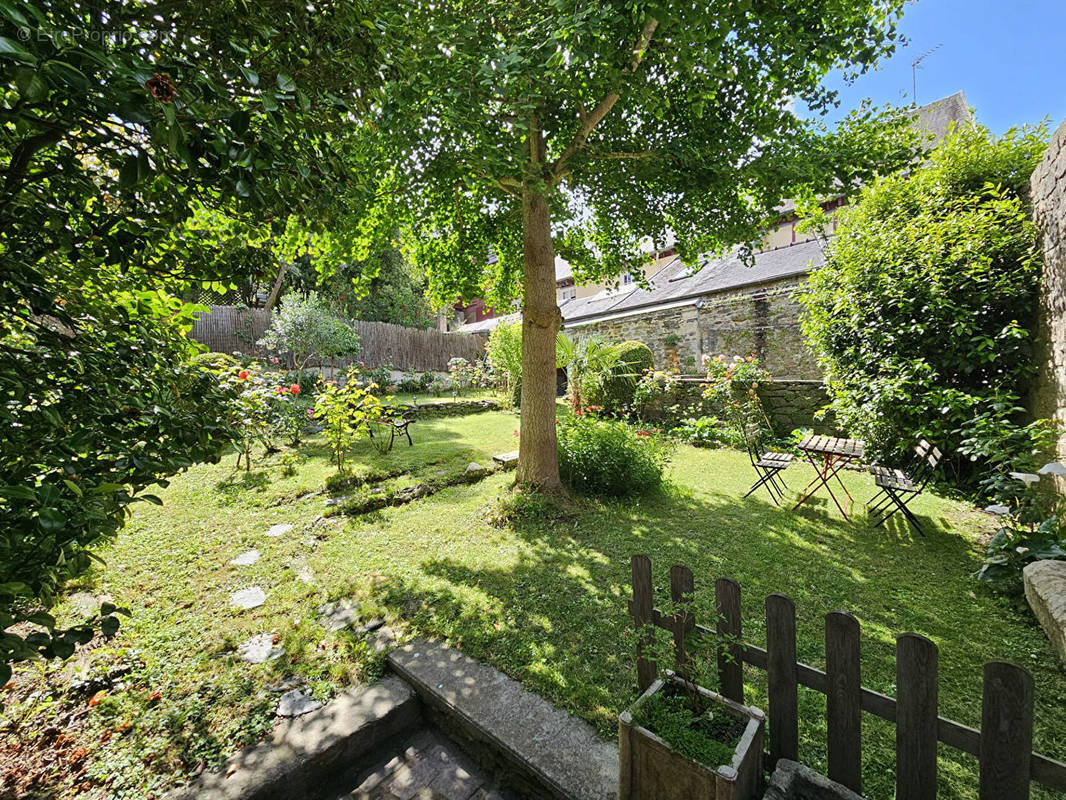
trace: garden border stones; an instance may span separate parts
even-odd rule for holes
[[[494,767],[508,776],[508,783],[522,794],[537,797],[553,797],[562,800],[616,800],[618,784],[618,745],[602,740],[591,725],[559,709],[494,668],[476,662],[460,652],[423,638],[391,651],[388,660],[390,667],[417,689],[430,720],[455,739],[485,767]]]
[[[397,677],[388,677],[370,686],[341,693],[326,705],[296,718],[282,721],[267,741],[241,751],[228,759],[220,772],[203,773],[194,783],[169,792],[166,800],[302,800],[316,796],[373,750],[412,727],[420,718],[419,701],[410,687]]]
[[[1066,561],[1043,560],[1034,562],[1026,566],[1023,572],[1024,593],[1033,613],[1044,630],[1060,659],[1066,665]]]

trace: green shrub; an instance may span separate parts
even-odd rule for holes
[[[1027,203],[1029,176],[1045,149],[1046,133],[1042,128],[1013,130],[999,138],[975,126],[962,128],[946,138],[923,168],[889,177],[866,187],[855,205],[838,213],[838,230],[829,245],[826,265],[813,273],[804,297],[803,329],[824,370],[837,421],[851,434],[866,439],[870,450],[889,457],[905,455],[921,437],[934,442],[949,455],[946,464],[960,485],[973,488],[983,474],[1005,468],[1014,458],[991,462],[988,453],[1022,454],[1039,448],[1040,429],[1022,430],[1026,421],[1022,401],[1035,370],[1031,349],[1037,305],[1040,265],[1037,233]]]
[[[603,497],[625,497],[646,493],[662,485],[664,468],[669,459],[668,445],[648,430],[636,430],[624,422],[593,419],[586,416],[576,416],[560,422],[558,433],[558,445],[560,472],[563,482],[572,489],[591,495]]]
[[[698,447],[711,447],[734,446],[739,444],[739,438],[734,426],[720,420],[716,416],[686,417],[671,431],[671,435],[680,440]]]
[[[618,361],[591,400],[595,404],[601,406],[610,413],[620,413],[628,410],[633,406],[634,396],[637,384],[645,373],[654,368],[654,359],[650,348],[643,342],[632,340],[619,344]]]

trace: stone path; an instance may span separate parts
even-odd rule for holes
[[[229,563],[235,566],[249,566],[257,562],[260,558],[260,552],[256,549],[252,549],[232,559]]]
[[[237,647],[237,654],[241,661],[253,665],[260,665],[281,657],[286,652],[273,633],[261,633],[253,636]],[[329,631],[336,632],[355,625],[361,616],[359,604],[347,598],[321,606],[318,610],[320,623]],[[295,683],[280,690],[284,692],[279,698],[275,714],[279,717],[298,717],[320,708],[322,704],[306,695]],[[379,619],[373,619],[358,627],[356,632],[365,635],[373,652],[385,652],[394,641],[394,633]],[[265,604],[268,595],[261,587],[254,585],[230,593],[229,604],[234,610],[250,610]],[[316,586],[314,573],[305,557],[298,556],[283,565],[291,570],[299,581]],[[230,560],[229,564],[238,567],[250,566],[260,561],[261,555],[259,549],[251,549]],[[279,538],[294,530],[294,524],[277,522],[265,531],[266,537]],[[320,516],[306,528],[313,530],[325,523],[325,518]],[[311,538],[309,547],[317,544],[317,539]]]
[[[263,589],[257,586],[253,586],[246,589],[235,591],[230,596],[230,604],[232,608],[243,610],[249,610],[257,607],[263,604],[266,599],[266,595]]]
[[[509,800],[512,796],[496,789],[489,779],[455,743],[433,727],[417,730],[404,744],[381,757],[356,777],[358,783],[352,790],[328,800]]]

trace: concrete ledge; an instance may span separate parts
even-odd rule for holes
[[[193,783],[170,792],[166,800],[304,800],[315,795],[327,783],[354,766],[358,759],[418,722],[420,718],[420,704],[414,692],[399,678],[389,677],[371,686],[342,693],[317,711],[283,722],[268,741],[241,751],[229,759],[220,772],[204,774]]]
[[[1035,615],[1062,661],[1066,665],[1066,561],[1056,561],[1047,560],[1034,562],[1026,566],[1023,572],[1023,584],[1026,598]]]
[[[474,661],[457,651],[422,638],[389,653],[389,666],[417,690],[434,722],[453,735],[460,734],[473,755],[506,774],[522,796],[562,798],[569,800],[612,800],[617,796],[618,769],[617,744],[602,741],[592,726],[552,706],[547,700],[529,691],[499,671]]]
[[[762,800],[799,800],[803,798],[816,798],[820,800],[864,800],[861,796],[799,763],[786,759],[779,759]]]

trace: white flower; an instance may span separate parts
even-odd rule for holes
[[[1066,466],[1057,461],[1046,464],[1038,470],[1038,473],[1042,475],[1048,474],[1066,477]]]
[[[1004,505],[990,505],[984,508],[986,512],[1001,516],[1005,516],[1010,514],[1010,509]]]
[[[1011,472],[1010,477],[1028,484],[1038,483],[1040,480],[1040,476],[1032,473],[1016,472]]]

